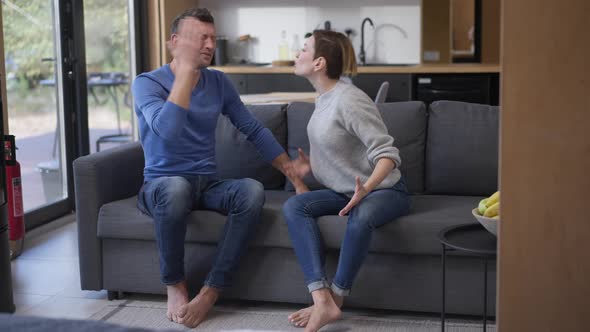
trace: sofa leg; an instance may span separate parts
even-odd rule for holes
[[[120,299],[120,297],[122,294],[122,292],[116,291],[109,291],[107,292],[108,300],[110,301]]]

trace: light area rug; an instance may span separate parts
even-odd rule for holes
[[[281,332],[295,331],[302,332],[303,329],[292,326],[287,319],[287,315],[301,307],[269,304],[250,305],[246,302],[238,304],[219,304],[208,314],[208,319],[199,325],[194,331],[245,332]],[[431,316],[426,317],[391,314],[379,312],[355,310],[344,310],[342,319],[322,328],[320,332],[387,332],[437,332],[441,330],[439,317]],[[92,319],[132,327],[160,330],[190,330],[183,326],[169,321],[166,317],[166,300],[125,300],[108,306],[90,318]],[[481,321],[451,319],[445,323],[445,331],[452,332],[478,332],[482,330]],[[495,332],[496,326],[488,322],[488,331]]]

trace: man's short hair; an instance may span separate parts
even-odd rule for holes
[[[178,28],[180,21],[186,18],[193,18],[198,20],[202,22],[214,24],[214,19],[210,12],[207,8],[191,8],[186,10],[173,19],[171,26],[171,34],[174,34],[178,32]]]

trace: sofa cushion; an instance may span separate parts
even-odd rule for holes
[[[497,191],[499,115],[499,108],[492,106],[450,101],[437,101],[430,105],[426,154],[426,194],[477,195],[486,196]]]
[[[394,139],[394,145],[399,149],[402,162],[400,169],[406,180],[409,191],[413,193],[421,193],[424,189],[424,161],[426,137],[427,113],[423,102],[408,102],[384,103],[377,105],[389,133]],[[309,155],[309,140],[307,134],[307,125],[315,107],[314,103],[294,102],[289,105],[287,111],[288,133],[288,153],[291,158],[298,158],[297,148],[301,147]],[[312,175],[304,180],[312,190],[325,188],[315,180]],[[291,191],[295,189],[288,180],[285,189]]]
[[[424,189],[425,153],[427,126],[427,116],[426,107],[423,102],[417,101],[410,102],[402,102],[378,104],[378,108],[389,133],[394,139],[394,144],[400,151],[401,164],[400,170],[406,181],[408,189],[411,193],[422,193]]]
[[[226,116],[220,116],[218,121],[216,133],[216,158],[218,174],[222,179],[233,178],[252,178],[258,180],[264,185],[265,189],[276,189],[283,188],[285,179],[282,173],[263,160],[254,145],[246,139],[246,136],[239,131]],[[286,104],[275,104],[271,105],[247,105],[250,112],[267,128],[271,131],[281,146],[286,149],[287,135],[286,110]]]
[[[308,156],[310,152],[310,146],[307,131],[307,125],[311,117],[315,107],[315,103],[301,102],[291,102],[287,108],[287,121],[288,125],[287,146],[287,152],[290,158],[294,159],[298,158],[298,148],[301,148]],[[303,180],[310,190],[324,189],[326,187],[320,184],[311,173],[303,179]],[[294,187],[290,181],[286,180],[285,190],[294,191]]]
[[[439,255],[441,246],[437,236],[442,229],[452,225],[477,222],[471,214],[471,210],[483,197],[463,196],[412,195],[412,207],[409,214],[376,230],[373,235],[370,251],[378,253],[421,254]],[[98,237],[105,238],[146,240],[155,241],[153,222],[151,218],[141,213],[136,207],[136,196],[106,204],[100,209],[98,227]],[[251,246],[292,248],[287,226],[282,213],[283,203],[295,193],[284,191],[266,191],[266,200],[261,219]],[[210,244],[216,244],[222,233],[226,217],[218,212],[199,210],[190,213],[188,223],[186,241]],[[346,217],[332,216],[318,217],[318,222],[326,248],[331,249],[339,249],[346,229]]]

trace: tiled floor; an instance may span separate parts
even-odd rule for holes
[[[98,312],[110,303],[107,299],[106,291],[97,292],[80,290],[77,244],[77,230],[74,215],[70,215],[36,229],[26,236],[24,252],[12,262],[13,289],[16,314],[59,318],[86,319]]]

